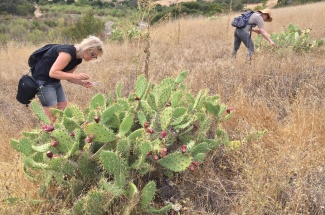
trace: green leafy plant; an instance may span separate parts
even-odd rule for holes
[[[114,205],[121,201],[126,203],[121,206],[124,214],[129,214],[133,211],[137,211],[166,214],[172,207],[172,203],[167,203],[162,208],[155,200],[157,185],[153,175],[161,177],[172,177],[176,173],[180,174],[186,171],[194,171],[199,165],[203,163],[209,151],[214,150],[221,144],[231,145],[226,133],[218,123],[229,119],[232,114],[231,110],[221,103],[218,95],[209,96],[207,90],[200,90],[196,96],[187,91],[183,82],[189,72],[183,71],[176,79],[166,78],[159,85],[147,80],[142,74],[137,78],[135,91],[127,97],[121,97],[122,84],[118,84],[116,88],[116,95],[114,99],[99,93],[93,97],[85,111],[74,105],[69,106],[63,111],[52,109],[57,121],[52,125],[40,105],[33,100],[31,107],[34,113],[44,125],[31,131],[23,132],[23,137],[19,140],[11,139],[10,143],[14,149],[22,154],[23,170],[26,176],[40,185],[40,197],[54,198],[50,188],[55,186],[71,214],[105,214],[113,209]]]
[[[283,31],[283,32],[271,34],[270,36],[273,41],[275,42],[276,46],[272,47],[264,40],[263,39],[262,35],[258,35],[255,40],[256,48],[258,50],[272,50],[283,51],[287,50],[302,51],[307,51],[314,48],[324,45],[324,40],[320,39],[314,40],[311,37],[311,29],[300,30],[299,26],[291,24],[289,24],[288,28]]]
[[[64,29],[63,34],[66,37],[75,40],[79,40],[86,37],[90,35],[99,35],[104,29],[104,23],[105,22],[100,19],[95,17],[95,15],[92,11],[88,11],[86,15],[75,23],[74,25],[66,29]]]

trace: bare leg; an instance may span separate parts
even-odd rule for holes
[[[58,102],[56,106],[47,107],[43,107],[43,109],[46,114],[53,124],[55,122],[56,118],[52,113],[51,110],[51,108],[55,108],[60,110],[64,110],[67,106],[67,101],[63,101],[65,102]]]
[[[53,107],[43,107],[43,109],[45,113],[52,123],[54,123],[56,119],[54,115],[52,114],[51,109],[51,108],[55,108]]]

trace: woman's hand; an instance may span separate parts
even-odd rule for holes
[[[77,74],[73,74],[75,75],[75,79],[80,80],[88,80],[89,79],[89,75],[85,73],[75,73]]]
[[[88,81],[81,81],[80,85],[87,88],[91,88],[93,86],[92,82]]]

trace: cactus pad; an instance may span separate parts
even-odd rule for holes
[[[180,104],[183,93],[183,90],[180,90],[178,91],[172,95],[171,100],[171,105],[172,107],[176,107]]]
[[[69,118],[65,117],[63,119],[63,124],[68,131],[71,132],[76,129],[81,129],[80,125],[75,121]]]
[[[140,75],[137,80],[136,85],[136,95],[140,98],[142,98],[146,90],[147,86],[147,82],[146,78],[142,75]]]
[[[198,162],[201,163],[203,162],[206,156],[204,153],[200,153],[196,154],[196,155],[193,159],[193,160]]]
[[[109,173],[113,175],[117,185],[120,186],[125,186],[126,180],[125,176],[126,177],[128,170],[128,166],[126,162],[120,157],[118,155],[111,151],[102,151],[100,155],[100,160],[103,165],[104,169]]]
[[[101,119],[100,123],[104,124],[110,120],[113,116],[115,112],[119,109],[119,105],[114,105],[110,107],[103,111],[102,116],[101,114]]]
[[[61,130],[57,129],[53,131],[51,135],[60,143],[56,146],[57,151],[58,150],[66,154],[71,149],[73,141],[72,137],[69,134],[69,133],[63,130]]]
[[[180,75],[176,78],[175,82],[177,83],[180,83],[184,81],[186,78],[188,74],[188,71],[183,71],[183,72],[179,74]]]
[[[46,124],[50,124],[51,122],[45,113],[42,107],[37,103],[35,102],[37,101],[32,101],[31,103],[31,107],[33,111],[33,112],[40,120]]]
[[[165,108],[161,113],[160,118],[161,126],[161,130],[165,131],[168,126],[172,118],[173,108],[169,107]]]
[[[101,109],[105,109],[106,107],[106,100],[104,95],[100,93],[96,95],[92,98],[92,99],[89,106],[90,109],[96,109],[94,110]]]
[[[49,166],[46,164],[34,161],[31,157],[24,157],[23,160],[24,164],[28,167],[35,169],[47,169]]]
[[[64,110],[64,114],[66,117],[73,118],[77,123],[81,123],[85,120],[84,115],[82,111],[79,107],[75,105],[72,105],[68,107]]]
[[[147,209],[150,203],[154,198],[154,197],[156,190],[156,183],[153,181],[149,181],[151,182],[148,182],[144,188],[143,188],[141,196],[141,208],[143,209]]]
[[[134,118],[133,114],[130,114],[130,113],[125,117],[120,125],[119,131],[119,135],[120,137],[123,136],[129,132],[133,124],[133,119],[134,121],[133,116]]]
[[[51,143],[44,143],[46,144],[38,145],[32,145],[32,149],[37,152],[45,152],[49,150],[51,146]]]
[[[22,153],[27,156],[29,156],[32,152],[32,145],[30,140],[26,138],[23,138],[19,141],[12,139],[11,139],[10,143],[13,148],[17,151]]]
[[[23,132],[23,135],[28,138],[32,139],[36,139],[39,135],[40,133],[37,131],[33,131],[31,132]]]
[[[192,158],[180,153],[172,153],[174,154],[170,154],[163,158],[158,161],[159,164],[164,167],[174,172],[180,172],[185,170],[190,166],[192,159]]]
[[[134,131],[128,136],[128,140],[131,142],[137,140],[135,139],[140,138],[144,136],[145,132],[146,131],[142,128],[139,129]]]
[[[95,123],[91,123],[86,125],[85,132],[87,135],[92,134],[94,134],[95,135],[94,140],[98,142],[110,142],[114,140],[115,140],[115,135],[112,130],[108,129],[108,128],[101,124]]]
[[[209,149],[209,148],[207,143],[206,142],[202,142],[204,143],[201,143],[197,145],[195,145],[191,151],[191,155],[194,157],[196,154],[201,153],[205,153],[210,150]]]

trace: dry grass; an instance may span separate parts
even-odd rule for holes
[[[162,24],[152,29],[149,69],[149,75],[151,79],[158,81],[170,76],[175,77],[180,71],[189,70],[189,76],[185,83],[194,92],[207,88],[213,94],[220,94],[223,102],[237,109],[233,118],[223,124],[232,139],[241,139],[251,132],[267,129],[267,134],[260,140],[249,142],[238,151],[223,149],[213,152],[206,162],[194,174],[187,173],[176,181],[177,197],[186,208],[185,214],[324,214],[325,200],[325,145],[325,109],[324,105],[325,86],[324,82],[325,76],[324,48],[309,53],[301,54],[289,53],[283,56],[267,53],[256,53],[251,66],[244,63],[246,48],[242,47],[236,61],[230,61],[229,56],[232,48],[233,28],[229,27],[229,21],[232,15],[226,15],[210,21],[204,18],[186,19]],[[37,47],[19,47],[10,44],[6,49],[1,50],[0,64],[2,71],[0,75],[1,86],[0,105],[1,134],[0,163],[0,198],[13,197],[37,197],[37,187],[28,181],[21,172],[20,155],[14,152],[9,145],[10,138],[20,138],[20,132],[40,125],[29,110],[15,101],[16,86],[19,76],[27,70],[27,56]],[[102,60],[95,63],[83,63],[77,71],[90,73],[92,80],[101,80],[101,85],[92,89],[84,89],[63,81],[70,102],[84,107],[92,97],[99,92],[111,94],[118,82],[123,82],[125,95],[133,88],[137,74],[142,72],[145,55],[142,43],[109,44],[105,46],[105,55]],[[269,32],[279,32],[290,23],[296,24],[303,28],[312,28],[314,38],[325,38],[325,31],[322,20],[325,2],[307,5],[273,10],[274,22],[265,24]],[[40,214],[40,211],[33,212],[29,205],[23,202],[15,206],[3,204],[0,208],[1,214]]]

